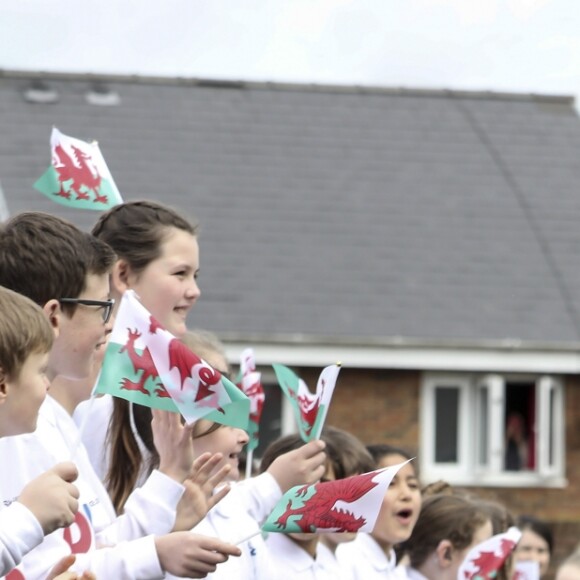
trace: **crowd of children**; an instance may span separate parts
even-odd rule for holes
[[[229,365],[219,341],[208,332],[186,330],[186,317],[201,295],[197,281],[201,260],[196,225],[174,210],[155,202],[122,203],[102,215],[89,235],[59,217],[35,212],[20,214],[0,225],[0,455],[7,466],[0,481],[0,575],[10,580],[97,578],[101,580],[174,578],[255,579],[274,580],[407,578],[414,580],[454,580],[467,553],[479,543],[509,528],[512,515],[502,506],[473,496],[442,483],[421,489],[415,463],[406,451],[383,444],[364,446],[354,435],[327,425],[318,439],[306,443],[297,435],[284,436],[271,444],[262,456],[259,475],[240,481],[239,460],[249,435],[243,430],[202,419],[185,426],[177,413],[150,409],[109,395],[90,397],[114,319],[114,310],[126,290],[133,290],[156,321],[226,377]],[[371,533],[262,533],[260,526],[286,491],[295,486],[342,479],[403,463],[382,500],[376,524]],[[552,546],[551,532],[535,518],[523,517],[516,523],[523,533],[520,545],[496,577],[510,579],[517,560],[536,560],[542,577],[547,573]],[[573,555],[559,569],[557,579],[579,578],[579,558]]]

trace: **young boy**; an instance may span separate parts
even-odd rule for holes
[[[125,507],[125,513],[117,519],[107,492],[93,470],[71,415],[79,394],[63,386],[51,392],[41,407],[36,433],[0,441],[0,456],[12,466],[0,482],[0,498],[12,500],[27,482],[62,459],[74,459],[79,471],[80,508],[71,528],[52,533],[22,561],[20,568],[26,578],[45,578],[49,570],[63,557],[71,553],[77,554],[74,570],[92,569],[98,578],[162,578],[167,571],[183,576],[196,577],[211,570],[230,555],[239,555],[239,549],[216,540],[184,533],[168,534],[175,521],[175,508],[183,493],[184,463],[191,467],[191,461],[187,462],[187,447],[192,441],[184,441],[181,451],[173,440],[170,446],[175,452],[164,465],[168,476],[156,470],[144,485],[133,493]],[[82,379],[89,375],[98,349],[102,348],[112,327],[110,319],[113,303],[109,298],[109,272],[115,257],[109,246],[58,217],[31,211],[14,217],[0,228],[0,284],[24,294],[40,305],[56,336],[48,361],[47,375],[50,381],[60,374],[72,379]],[[184,433],[179,421],[177,431],[170,426],[162,435],[166,438]],[[152,534],[166,534],[157,538]]]
[[[41,309],[30,300],[5,288],[0,287],[0,438],[35,431],[40,406],[46,396],[48,381],[45,374],[49,351],[53,343],[53,332]],[[4,575],[18,565],[24,555],[42,542],[44,535],[72,523],[78,508],[78,490],[71,482],[77,478],[76,466],[69,462],[60,464],[36,478],[23,489],[18,498],[0,511],[0,575]]]

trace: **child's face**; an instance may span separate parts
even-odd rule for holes
[[[3,413],[0,425],[0,436],[9,436],[33,432],[36,428],[39,409],[46,396],[49,385],[49,381],[46,375],[49,353],[33,353],[28,356],[17,378],[6,380],[6,398],[2,406]]]
[[[49,360],[49,373],[50,379],[59,374],[71,379],[83,379],[89,376],[94,367],[98,349],[102,349],[106,341],[106,335],[110,333],[113,322],[112,318],[105,324],[102,318],[102,309],[92,306],[78,304],[72,318],[63,313],[60,319],[59,332],[52,349]],[[88,274],[86,288],[78,298],[101,300],[106,300],[109,295],[109,274]]]
[[[385,495],[375,527],[371,535],[387,550],[392,546],[408,539],[418,518],[421,505],[421,498],[419,484],[412,463],[407,463],[394,477]],[[408,459],[399,454],[384,456],[379,463],[378,468],[384,468],[404,462]]]
[[[528,560],[537,561],[540,566],[540,576],[546,574],[549,566],[550,556],[549,545],[540,535],[529,529],[523,529],[522,536],[515,552],[515,556],[518,561],[524,561]]]
[[[186,333],[186,316],[200,295],[200,291],[196,279],[199,268],[199,249],[196,237],[185,231],[175,228],[170,228],[161,246],[161,255],[147,266],[138,276],[130,275],[128,281],[129,287],[134,290],[140,298],[143,304],[162,325],[179,339]]]
[[[240,476],[238,467],[240,454],[248,441],[248,435],[244,430],[224,425],[208,434],[194,439],[193,444],[196,457],[206,452],[214,454],[219,452],[223,454],[223,458],[216,468],[218,469],[225,465],[231,465],[232,468],[227,478],[229,481],[237,481]],[[203,433],[213,424],[209,421],[202,419],[196,422],[194,434]]]

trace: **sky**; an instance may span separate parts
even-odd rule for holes
[[[580,96],[580,0],[157,0],[5,0],[0,3],[0,69],[151,75],[159,76],[392,87],[483,90]]]

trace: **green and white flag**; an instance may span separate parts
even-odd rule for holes
[[[274,364],[273,366],[277,379],[282,390],[291,403],[298,426],[300,435],[305,442],[319,438],[323,427],[340,369],[340,364],[332,365],[324,368],[318,380],[315,394],[311,393],[304,381],[297,376],[293,371],[284,365]]]
[[[159,324],[141,303],[134,292],[130,290],[123,295],[107,347],[99,377],[93,394],[107,393],[145,406],[181,413],[188,424],[202,418],[226,425],[247,429],[250,407],[250,401],[234,384],[189,349]]]
[[[35,183],[33,187],[50,199],[65,206],[102,211],[122,203],[122,198],[96,142],[88,143],[75,138],[64,135],[58,129],[53,128],[51,136],[51,165]]]

